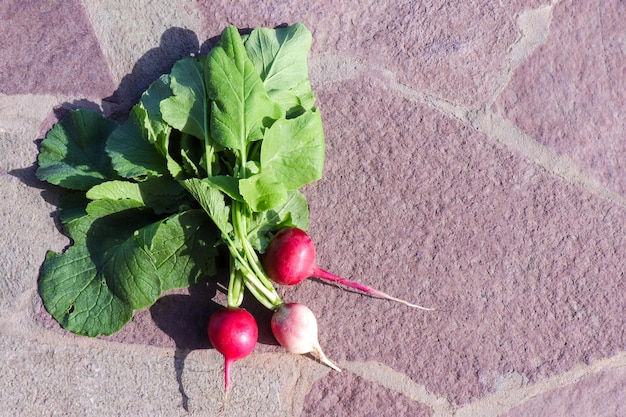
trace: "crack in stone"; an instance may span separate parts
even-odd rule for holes
[[[553,149],[540,143],[534,138],[520,130],[514,123],[496,114],[487,107],[477,110],[472,110],[464,106],[414,89],[398,82],[391,71],[382,71],[382,76],[370,75],[383,81],[391,90],[395,91],[408,100],[426,104],[447,115],[454,118],[484,134],[488,138],[503,145],[511,151],[522,156],[545,169],[549,172],[562,178],[566,181],[622,208],[626,208],[626,199],[620,195],[610,190],[589,173],[582,168],[569,156],[559,154]]]
[[[580,364],[569,371],[557,376],[543,380],[533,384],[514,384],[461,407],[454,407],[447,398],[434,395],[424,385],[416,383],[405,374],[380,363],[372,361],[364,362],[346,362],[342,364],[346,370],[360,377],[405,396],[411,400],[430,407],[433,411],[433,417],[495,417],[525,403],[535,397],[562,388],[576,384],[584,378],[602,372],[626,367],[626,352],[622,352],[612,357],[600,360],[590,364]]]
[[[495,417],[520,405],[539,395],[547,393],[557,389],[572,385],[578,382],[585,377],[590,376],[608,370],[626,367],[626,351],[615,356],[597,361],[589,365],[580,365],[565,373],[557,376],[540,381],[534,384],[526,385],[516,388],[501,391],[459,408],[453,414],[454,417],[471,417],[475,416],[488,417]]]
[[[555,150],[540,143],[530,136],[521,131],[515,124],[489,111],[480,111],[473,114],[469,121],[472,126],[489,138],[504,145],[513,152],[520,154],[548,171],[562,178],[568,182],[589,192],[622,208],[626,208],[626,199],[606,187],[572,160],[568,155],[558,154]]]
[[[423,385],[415,382],[406,375],[378,362],[369,361],[367,362],[347,362],[343,365],[345,369],[360,377],[389,389],[405,396],[411,400],[425,405],[431,408],[434,412],[433,417],[452,417],[452,407],[449,401],[445,398],[434,395]]]
[[[515,21],[520,34],[515,43],[510,46],[508,61],[504,63],[504,69],[495,84],[491,97],[485,107],[489,109],[508,85],[516,68],[523,62],[530,57],[537,48],[546,43],[550,30],[553,10],[558,1],[552,1],[551,4],[541,6],[535,9],[528,9],[523,11],[517,15]]]

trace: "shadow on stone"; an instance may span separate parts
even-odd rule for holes
[[[211,314],[225,306],[212,301],[218,292],[226,295],[228,282],[228,272],[223,267],[218,274],[204,282],[189,287],[189,294],[175,294],[163,296],[149,309],[153,322],[174,341],[176,348],[174,358],[174,365],[179,391],[182,397],[183,408],[187,411],[189,398],[186,394],[183,382],[183,374],[185,366],[185,361],[190,352],[199,349],[212,349],[207,332],[207,325]],[[255,318],[259,327],[259,344],[278,345],[271,332],[270,323],[272,312],[259,303],[248,292],[241,307],[247,309]]]
[[[135,63],[131,72],[122,78],[118,87],[112,95],[103,99],[101,105],[91,100],[85,99],[79,99],[64,102],[53,109],[52,114],[41,124],[51,127],[65,117],[70,111],[78,109],[88,109],[120,122],[126,119],[131,108],[138,100],[151,83],[163,74],[169,73],[175,62],[186,56],[200,56],[205,55],[216,45],[220,38],[220,34],[206,40],[200,45],[197,35],[191,30],[178,27],[173,27],[164,31],[161,36],[159,46],[148,51]],[[6,173],[14,176],[28,186],[41,189],[48,193],[55,193],[60,187],[50,186],[36,178],[37,161],[31,167],[13,170]],[[43,137],[35,140],[38,152]],[[44,197],[47,201],[53,203],[59,198],[48,198]],[[243,29],[241,33],[249,33],[250,29]]]
[[[174,358],[174,366],[176,374],[176,379],[182,399],[183,408],[187,411],[189,398],[186,394],[182,378],[185,365],[185,360],[189,353],[196,349],[206,349],[211,348],[206,329],[209,317],[214,312],[222,307],[212,300],[218,292],[219,284],[218,280],[210,279],[210,280],[190,286],[188,295],[180,294],[166,295],[160,298],[149,310],[155,324],[174,341],[176,348]]]
[[[138,100],[143,92],[148,88],[150,84],[163,74],[169,73],[174,63],[181,58],[188,56],[197,56],[203,49],[205,45],[201,48],[196,34],[190,30],[177,27],[173,27],[166,30],[161,36],[159,46],[148,51],[136,62],[131,72],[122,78],[118,87],[111,96],[103,99],[103,103],[110,103],[111,112],[109,117],[118,120],[125,119],[130,109]]]
[[[41,197],[49,204],[55,207],[59,206],[62,196],[68,193],[69,191],[48,183],[37,178],[36,173],[38,166],[36,160],[31,166],[23,168],[14,169],[7,171],[7,174],[16,178],[25,185],[32,188],[40,190]],[[58,214],[58,209],[50,213],[50,217],[54,220],[55,226],[60,233],[64,230]],[[42,140],[36,140],[35,143],[38,148]]]
[[[100,105],[93,101],[85,99],[78,99],[70,102],[64,102],[58,106],[53,109],[54,115],[54,119],[50,122],[51,125],[56,123],[63,119],[70,111],[80,109],[84,109],[93,111],[101,114],[106,113],[106,109],[101,109]]]

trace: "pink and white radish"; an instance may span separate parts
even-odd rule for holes
[[[299,354],[305,354],[310,353],[326,365],[337,371],[342,370],[326,357],[320,346],[318,339],[318,328],[317,321],[313,313],[307,306],[297,303],[285,303],[272,314],[271,325],[272,332],[279,343],[289,352]]]
[[[224,308],[212,314],[208,323],[208,334],[210,341],[214,348],[224,356],[225,360],[224,372],[225,378],[225,396],[228,391],[230,384],[230,369],[233,362],[244,358],[251,354],[258,340],[258,326],[253,316],[246,310],[242,308]]]
[[[413,304],[362,284],[340,277],[322,269],[316,265],[316,252],[314,244],[309,235],[301,229],[291,227],[280,230],[272,239],[263,256],[263,266],[269,278],[276,283],[284,285],[294,285],[310,277],[315,277],[349,287],[373,296],[395,301],[411,307],[431,311],[432,309]]]

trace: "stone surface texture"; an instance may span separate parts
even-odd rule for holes
[[[0,4],[0,184],[2,188],[0,244],[0,416],[322,416],[512,417],[525,416],[626,416],[626,140],[626,3],[619,0],[397,1],[261,1],[253,3],[218,1],[9,1]],[[213,280],[165,294],[154,306],[136,313],[132,322],[114,336],[89,339],[65,332],[44,309],[37,292],[38,271],[47,250],[61,251],[71,242],[59,232],[56,212],[61,192],[35,179],[38,141],[71,108],[90,108],[121,120],[146,86],[185,55],[206,52],[227,24],[247,28],[304,22],[314,35],[309,74],[324,121],[327,154],[323,179],[304,188],[311,209],[310,230],[323,268],[436,310],[431,313],[363,295],[312,279],[294,287],[279,289],[286,299],[308,304],[318,318],[321,346],[344,371],[337,374],[308,356],[287,355],[275,342],[268,327],[271,313],[250,300],[245,305],[259,321],[261,339],[253,355],[234,364],[229,402],[222,404],[222,357],[212,348],[205,333],[206,320],[226,300]]]

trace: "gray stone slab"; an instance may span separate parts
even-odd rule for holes
[[[35,176],[35,167],[37,152],[36,140],[39,136],[39,126],[55,102],[48,97],[25,97],[5,96],[0,98],[0,153],[2,157],[0,164],[0,188],[2,192],[0,211],[3,221],[0,227],[0,303],[0,311],[12,309],[20,300],[22,294],[31,294],[35,289],[38,272],[47,250],[62,250],[70,241],[59,233],[52,216],[59,196],[52,188],[41,183]]]
[[[148,0],[133,1],[132,7],[124,0],[88,0],[83,2],[88,17],[116,84],[115,92],[106,99],[112,103],[118,116],[122,116],[137,99],[150,83],[164,73],[168,73],[174,62],[178,59],[198,52],[204,39],[201,27],[198,23],[199,18],[187,1],[170,1],[157,4]]]
[[[170,350],[138,348],[80,340],[69,343],[52,335],[52,340],[46,340],[46,333],[37,332],[27,339],[8,337],[5,332],[0,342],[0,415],[23,416],[43,415],[74,416],[103,416],[114,415],[155,416],[216,415],[223,406],[223,380],[221,356],[213,350],[197,351],[183,358],[175,358]],[[232,389],[221,416],[248,416],[269,415],[286,417],[300,414],[306,394],[315,380],[329,371],[326,367],[293,355],[276,362],[271,356],[257,355],[249,359],[236,362],[232,372]]]

